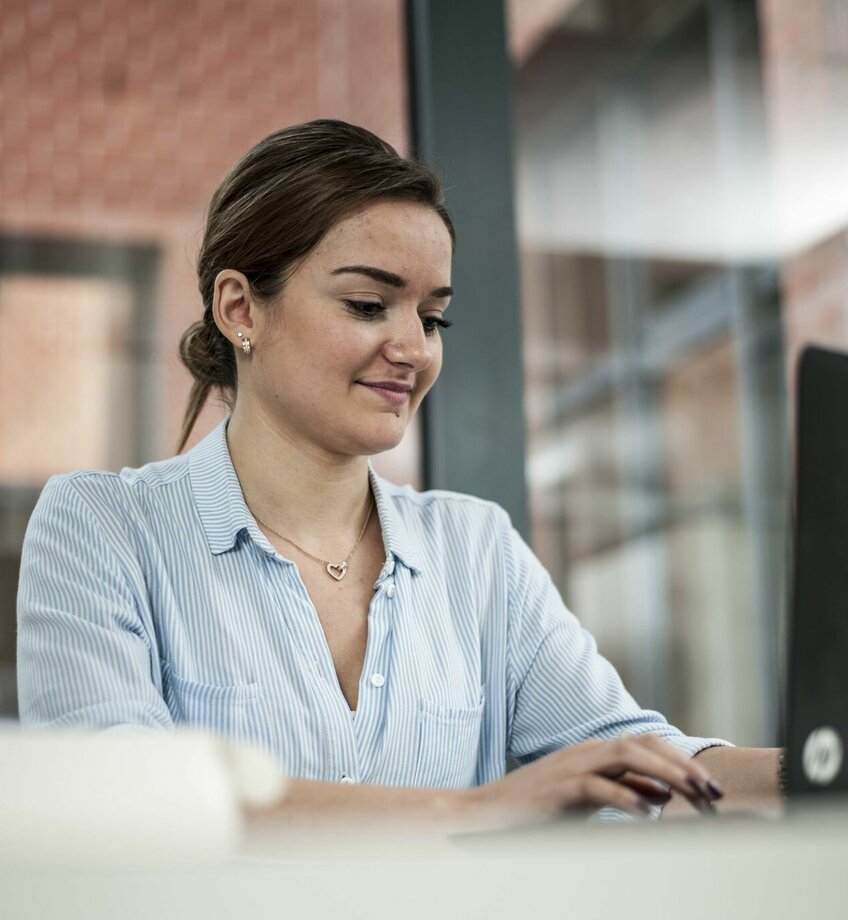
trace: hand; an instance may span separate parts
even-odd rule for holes
[[[651,805],[666,803],[670,789],[679,793],[700,811],[714,811],[712,803],[723,795],[701,764],[651,733],[637,735],[624,735],[613,741],[591,740],[557,751],[471,792],[473,800],[486,814],[498,823],[552,818],[564,812],[612,806],[621,810],[641,815],[649,814]]]

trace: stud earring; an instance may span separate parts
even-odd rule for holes
[[[237,336],[241,341],[242,348],[245,354],[250,354],[251,350],[251,344],[249,338],[245,338],[243,331],[238,331]]]

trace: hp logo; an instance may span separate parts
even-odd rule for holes
[[[804,774],[810,783],[823,786],[829,784],[839,774],[843,761],[843,746],[839,735],[833,728],[823,727],[814,730],[806,739],[802,753],[802,762]]]

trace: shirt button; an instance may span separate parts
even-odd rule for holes
[[[346,774],[343,774],[340,780],[341,783],[355,784],[356,781],[351,777]]]
[[[391,599],[395,596],[396,590],[394,584],[390,582],[386,589],[386,593],[387,597]]]
[[[385,677],[379,673],[373,673],[370,678],[370,682],[374,687],[379,688],[384,686],[386,681]]]

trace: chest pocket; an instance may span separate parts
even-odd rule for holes
[[[206,729],[235,740],[254,743],[273,750],[270,713],[258,682],[236,685],[220,686],[189,680],[177,675],[167,663],[163,663],[163,678],[165,702],[175,723]]]
[[[447,707],[424,699],[419,700],[419,740],[414,785],[423,787],[466,788],[474,785],[479,750],[484,701],[482,694],[477,706],[468,709]]]

